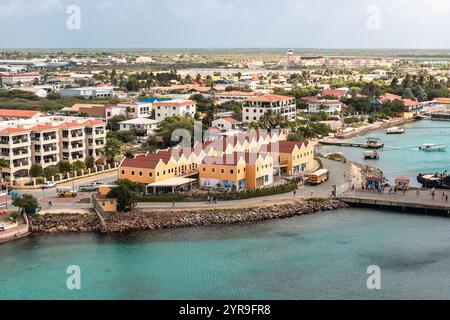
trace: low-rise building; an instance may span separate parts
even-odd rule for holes
[[[128,117],[129,118],[133,118],[150,117],[152,113],[153,104],[152,103],[140,102],[134,102],[130,103],[119,103],[116,107],[122,108]]]
[[[267,94],[244,100],[243,113],[243,122],[252,122],[259,121],[262,116],[268,111],[271,110],[273,114],[278,114],[284,117],[289,120],[292,120],[296,118],[296,105],[295,101],[293,97],[271,94]]]
[[[212,127],[216,127],[223,131],[232,131],[239,130],[241,127],[241,122],[233,118],[229,117],[227,117],[218,119],[212,121]]]
[[[8,109],[0,109],[0,121],[7,120],[28,119],[35,119],[46,116],[47,114],[40,111],[32,110],[28,110]]]
[[[42,77],[41,74],[37,73],[28,73],[24,74],[0,74],[0,76],[3,85],[8,85],[13,86],[11,85],[26,84],[32,84],[37,81],[40,81]]]
[[[121,131],[131,131],[136,137],[144,139],[148,138],[154,131],[157,127],[158,121],[152,119],[144,118],[135,118],[137,119],[126,120],[119,123],[119,127]]]
[[[181,117],[189,116],[193,118],[196,112],[196,104],[193,100],[188,100],[176,99],[178,100],[163,101],[154,103],[155,109],[155,118],[158,122],[163,120],[168,117],[175,116],[183,116]]]
[[[325,112],[329,114],[337,114],[341,112],[342,110],[343,103],[338,100],[320,100],[316,99],[318,100],[309,100],[308,103],[308,112],[311,113],[316,113]]]
[[[83,97],[88,99],[107,98],[115,98],[114,88],[107,86],[99,86],[97,87],[91,87],[75,88],[61,89],[60,92],[61,97],[77,97],[75,96]]]
[[[214,97],[219,101],[217,102],[222,103],[230,101],[243,101],[250,98],[260,95],[262,94],[260,93],[255,92],[251,91],[250,92],[242,91],[225,91],[223,92],[219,92],[214,95]]]

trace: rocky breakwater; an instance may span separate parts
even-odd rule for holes
[[[97,232],[101,230],[100,222],[98,216],[94,214],[85,215],[77,214],[47,214],[45,215],[38,215],[33,217],[30,221],[31,228],[32,232],[50,233],[63,232],[85,233],[88,232]]]
[[[376,167],[361,163],[352,161],[348,161],[351,166],[352,177],[353,177],[355,183],[363,183],[366,179],[368,177],[375,177],[382,178],[383,174],[382,170]]]
[[[104,216],[105,220],[105,225],[101,231],[105,233],[116,232],[122,232],[134,230],[145,230],[169,228],[187,227],[224,224],[248,223],[263,220],[286,218],[306,214],[313,214],[321,211],[325,211],[348,207],[345,203],[335,199],[314,199],[316,200],[298,201],[294,201],[280,204],[257,207],[229,209],[211,209],[161,210],[136,210],[130,213],[116,214],[108,214]]]

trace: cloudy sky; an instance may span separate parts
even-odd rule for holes
[[[450,19],[450,0],[445,0],[0,0],[0,48],[118,48],[123,47],[146,48],[225,48],[230,47],[259,48],[277,47],[310,48],[450,48],[450,34],[447,30]]]

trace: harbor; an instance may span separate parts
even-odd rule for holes
[[[442,190],[438,189],[434,190],[434,195],[430,189],[412,189],[407,191],[387,192],[388,191],[380,192],[373,190],[350,190],[340,195],[338,198],[342,201],[354,207],[366,207],[380,209],[387,209],[405,212],[417,212],[423,214],[440,215],[450,217],[450,203],[448,197],[448,190]]]

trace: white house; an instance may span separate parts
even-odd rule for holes
[[[120,122],[119,121],[120,130],[123,131],[132,131],[136,137],[144,139],[151,135],[156,128],[157,126],[158,121],[152,119],[144,118],[140,117],[142,118],[137,118]]]
[[[196,104],[193,100],[189,100],[176,99],[176,100],[154,102],[155,110],[155,120],[161,121],[167,117],[176,116],[183,116],[181,117],[187,116],[194,117],[196,110]]]
[[[343,103],[338,100],[309,100],[308,103],[308,112],[311,113],[315,113],[324,112],[332,114],[339,113],[342,111],[342,107]]]
[[[241,122],[235,119],[230,117],[225,117],[227,118],[223,118],[212,121],[212,127],[216,127],[222,131],[232,131],[237,130],[240,128]]]

